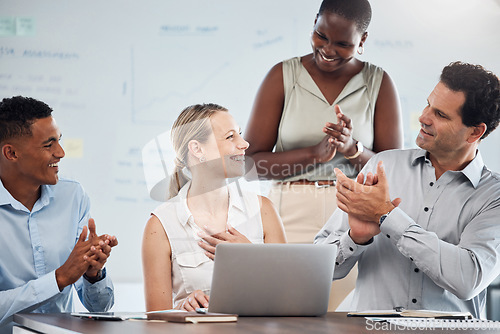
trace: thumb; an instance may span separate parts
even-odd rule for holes
[[[78,240],[78,242],[84,242],[86,240],[87,236],[87,226],[83,226],[83,228]]]
[[[334,168],[334,172],[337,178],[337,179],[346,178],[345,174],[338,168]]]
[[[342,116],[342,112],[340,107],[337,103],[334,107],[334,110],[336,114],[338,119]]]
[[[395,207],[398,207],[402,201],[401,198],[397,198],[393,200],[392,203]]]
[[[345,126],[345,123],[343,119],[344,116],[339,105],[335,105],[334,108],[337,118],[337,124],[342,124],[340,125]]]
[[[334,170],[337,180],[336,184],[338,188],[339,187],[341,186],[350,190],[353,190],[353,186],[354,188],[358,183],[348,178],[340,169],[336,168]]]
[[[92,236],[97,236],[96,231],[96,227],[95,222],[93,218],[90,218],[88,222],[89,234],[90,238]]]

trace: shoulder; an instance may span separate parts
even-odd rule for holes
[[[274,205],[270,199],[265,196],[259,195],[257,195],[257,197],[259,201],[261,208],[264,209],[264,208],[267,209],[273,207]]]
[[[66,178],[60,178],[58,181],[53,187],[59,187],[78,188],[83,188],[81,184],[78,181]]]
[[[361,72],[362,72],[365,82],[373,84],[378,84],[378,85],[382,84],[382,82],[387,80],[392,81],[388,74],[385,71],[382,67],[373,64],[368,62],[364,62],[364,66]]]
[[[486,167],[485,168],[486,170],[489,174],[494,181],[495,179],[495,182],[500,184],[500,173],[495,172],[490,170]]]
[[[373,64],[369,62],[363,62],[364,66],[362,70],[362,71],[365,75],[366,76],[371,76],[377,74],[379,75],[385,73],[384,69],[381,67],[377,65]]]
[[[282,76],[286,74],[287,75],[291,75],[298,72],[301,69],[302,65],[302,60],[301,62],[302,57],[297,56],[297,57],[290,58],[283,61],[273,66],[270,71],[269,74],[280,75]]]
[[[500,174],[489,169],[485,166],[484,167],[481,174],[481,180],[478,186],[478,188],[486,188],[493,193],[490,196],[495,198],[500,199]]]
[[[271,200],[264,196],[258,195],[261,205],[261,214],[262,224],[264,232],[264,243],[286,243],[286,238],[281,218],[277,210]]]
[[[290,58],[285,60],[281,63],[279,63],[276,65],[282,64],[284,66],[297,66],[301,64],[301,57],[297,56],[297,57]]]
[[[260,205],[264,206],[263,205],[269,206],[267,205],[273,205],[273,203],[270,199],[265,196],[261,195],[256,195],[259,200],[260,203],[263,203]]]
[[[145,233],[151,233],[151,234],[160,232],[164,232],[164,228],[160,220],[155,214],[151,214],[146,224],[145,231]]]
[[[152,210],[152,214],[157,215],[155,216],[162,217],[171,214],[175,213],[178,205],[180,205],[180,200],[179,196],[175,196],[167,201],[167,202],[161,204],[154,209]]]
[[[299,56],[287,59],[281,63],[281,67],[282,69],[283,75],[293,76],[297,76],[301,72],[304,67],[305,66],[301,63],[303,58],[307,59],[311,55],[307,55],[303,57]]]
[[[409,158],[413,158],[421,154],[423,154],[423,150],[419,148],[409,148],[405,149],[391,149],[382,151],[373,156],[379,158],[377,159],[387,158],[392,159]]]
[[[268,197],[260,195],[257,195],[257,197],[259,201],[261,212],[262,213],[266,214],[270,213],[274,213],[278,214],[277,211],[277,210],[274,204]]]
[[[47,187],[53,191],[56,196],[69,196],[73,195],[80,196],[87,196],[82,185],[78,181],[64,178],[60,178],[55,185],[48,185]]]
[[[407,166],[411,165],[416,158],[425,154],[425,151],[419,148],[413,148],[411,149],[393,149],[382,151],[372,156],[363,169],[366,171],[364,172],[372,171],[372,172],[376,171],[378,161],[382,161],[386,170],[395,166]]]
[[[288,66],[290,65],[286,65],[285,62],[281,62],[276,64],[269,70],[269,71],[267,74],[265,79],[268,80],[282,80],[284,68],[290,67]]]
[[[143,252],[152,252],[156,254],[163,249],[166,253],[167,257],[170,258],[171,252],[170,248],[170,244],[168,236],[161,221],[156,216],[152,214],[148,220],[144,229],[142,246],[143,248]]]

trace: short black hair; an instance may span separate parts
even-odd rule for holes
[[[322,15],[324,12],[333,13],[345,18],[346,19],[355,22],[359,32],[362,34],[366,31],[369,25],[371,20],[372,12],[370,4],[367,0],[323,0],[319,9],[318,16]]]
[[[33,98],[20,96],[16,96],[11,98],[4,98],[0,103],[0,143],[12,138],[32,135],[31,126],[36,120],[51,116],[53,110],[46,104]]]
[[[498,125],[500,121],[500,82],[498,77],[493,73],[485,69],[480,65],[469,64],[458,61],[450,64],[444,68],[440,77],[440,81],[451,90],[464,93],[466,98],[461,110],[462,121],[465,126],[476,126],[482,123],[486,124],[487,128],[481,139],[486,138]]]

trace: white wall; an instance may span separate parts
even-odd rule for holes
[[[118,288],[116,308],[120,310],[131,305],[143,307],[140,250],[143,228],[151,209],[160,204],[149,198],[143,170],[142,149],[147,142],[167,130],[182,108],[193,103],[216,102],[229,108],[244,129],[257,88],[270,67],[281,60],[310,52],[309,36],[320,0],[237,1],[233,0],[135,1],[111,0],[63,1],[1,0],[0,8],[0,96],[27,95],[46,101],[56,110],[54,114],[62,130],[67,157],[63,160],[61,174],[79,180],[91,196],[93,213],[99,232],[117,235],[120,245],[114,250],[107,267]],[[500,0],[467,1],[463,0],[372,0],[373,18],[363,59],[384,67],[398,86],[404,112],[406,147],[412,147],[418,128],[417,118],[443,67],[456,59],[482,64],[500,75],[498,32],[500,28]],[[500,171],[499,130],[481,144],[485,161],[492,169]]]

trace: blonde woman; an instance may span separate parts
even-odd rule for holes
[[[245,170],[245,152],[249,145],[241,136],[241,131],[234,119],[225,108],[215,104],[192,105],[183,110],[173,125],[171,137],[176,155],[176,168],[170,180],[170,199],[165,203],[154,210],[145,228],[142,247],[142,256],[145,288],[146,310],[150,311],[175,308],[191,311],[198,307],[208,307],[215,249],[216,245],[221,242],[282,243],[286,242],[281,220],[270,201],[266,198],[240,189],[235,182],[227,182],[228,178],[243,177]]]

